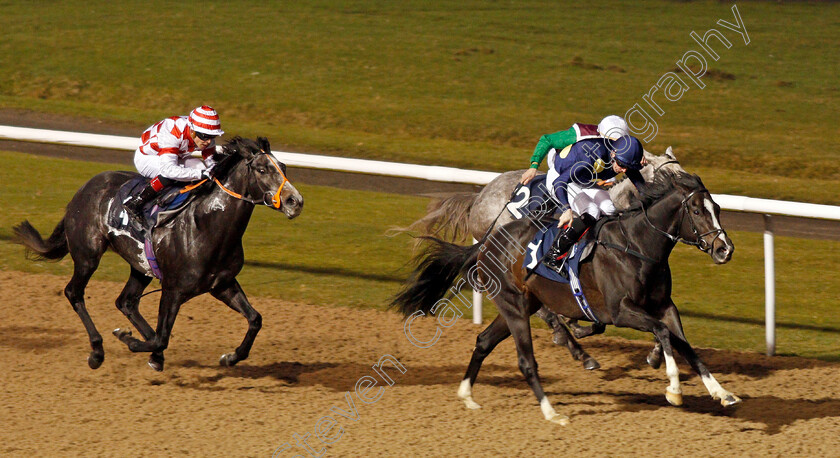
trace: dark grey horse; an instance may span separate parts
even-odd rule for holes
[[[108,226],[107,216],[120,187],[138,174],[131,172],[105,172],[97,175],[83,185],[68,204],[64,218],[58,223],[50,237],[45,242],[38,231],[26,221],[13,228],[19,242],[25,246],[30,257],[43,260],[58,260],[70,253],[74,264],[73,276],[63,292],[87,329],[92,350],[88,358],[90,368],[97,369],[105,359],[102,339],[87,311],[84,298],[85,288],[106,249],[112,249],[130,265],[130,276],[116,302],[117,308],[125,314],[145,340],[133,338],[130,331],[117,329],[113,333],[134,352],[152,352],[148,364],[155,370],[162,371],[164,362],[163,351],[167,348],[171,331],[180,306],[189,299],[208,292],[245,317],[249,325],[245,338],[236,350],[221,357],[220,364],[231,366],[247,357],[261,325],[261,315],[252,308],[236,278],[244,263],[242,239],[255,206],[261,204],[282,212],[290,219],[300,215],[304,199],[285,176],[285,166],[272,155],[268,141],[260,137],[257,142],[237,137],[223,147],[223,153],[216,155],[215,179],[194,191],[200,194],[188,207],[162,226],[153,229],[152,240],[161,274],[161,296],[156,330],[152,328],[139,312],[140,296],[153,277],[142,244],[124,232]]]
[[[669,382],[665,397],[672,405],[681,405],[682,399],[678,369],[673,356],[674,349],[683,356],[700,376],[711,396],[727,406],[741,402],[739,398],[721,387],[686,340],[676,306],[671,298],[671,274],[667,259],[678,240],[696,246],[721,265],[731,259],[734,247],[719,223],[720,209],[696,175],[666,173],[658,176],[646,189],[640,201],[618,217],[607,222],[599,232],[592,260],[582,265],[580,275],[593,312],[601,322],[653,333],[662,345]],[[478,336],[470,364],[458,391],[459,398],[471,409],[481,407],[472,399],[472,389],[483,360],[500,342],[513,334],[519,358],[519,366],[537,398],[545,419],[560,424],[568,424],[568,418],[556,412],[542,389],[533,352],[529,317],[544,306],[563,316],[580,319],[585,318],[567,287],[539,276],[526,277],[523,267],[525,247],[539,229],[533,221],[523,219],[498,228],[473,246],[465,247],[432,238],[433,243],[417,269],[391,305],[407,316],[418,313],[430,314],[458,276],[477,272],[478,283],[500,285],[499,291],[493,298],[500,315]],[[623,247],[630,247],[633,251],[625,252]]]
[[[465,241],[469,236],[476,240],[481,239],[494,223],[496,228],[515,220],[510,213],[502,210],[508,203],[519,182],[524,170],[504,172],[486,185],[480,192],[456,194],[442,199],[435,199],[428,206],[426,215],[405,228],[394,228],[391,232],[418,232],[424,236],[435,236],[451,241]],[[553,331],[553,340],[557,345],[566,345],[574,359],[582,361],[584,368],[592,370],[599,368],[600,364],[581,347],[574,337],[580,338],[603,332],[603,326],[595,326],[579,327],[576,320],[566,320],[565,327],[559,317],[543,306],[536,314],[546,322]],[[647,164],[640,170],[646,182],[651,182],[660,172],[685,173],[669,145],[663,155],[655,155],[645,150],[644,155]],[[609,190],[614,205],[619,211],[630,206],[630,202],[639,196],[630,180],[623,180]],[[657,369],[661,363],[661,346],[657,343],[647,357],[648,364]],[[566,326],[570,327],[573,337]]]

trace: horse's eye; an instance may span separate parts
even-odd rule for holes
[[[694,211],[693,209],[693,213],[696,215],[699,215],[700,213],[700,211],[696,209]]]
[[[266,173],[266,168],[262,167],[261,167],[257,169],[258,172],[262,174]]]

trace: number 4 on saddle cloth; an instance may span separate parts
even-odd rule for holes
[[[151,229],[167,222],[184,209],[195,197],[195,193],[191,191],[196,188],[198,184],[192,184],[185,186],[176,185],[160,191],[159,197],[147,203],[142,209],[143,227],[139,228],[132,224],[129,216],[122,203],[126,201],[128,197],[140,192],[148,184],[149,180],[142,176],[136,176],[121,186],[112,202],[108,213],[107,222],[108,226],[114,230],[129,234],[132,238],[144,244],[144,250],[153,274],[160,279],[160,274],[153,251],[151,241]]]
[[[587,320],[598,323],[599,321],[590,308],[582,289],[579,279],[580,264],[588,259],[594,250],[596,229],[591,231],[592,235],[588,234],[570,249],[566,256],[563,266],[566,276],[561,275],[540,262],[546,256],[560,230],[555,222],[549,223],[547,229],[539,231],[528,245],[525,259],[523,263],[523,269],[527,272],[533,271],[534,274],[556,282],[569,284],[572,293],[580,308]]]

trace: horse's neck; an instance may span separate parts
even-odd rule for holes
[[[638,212],[626,219],[625,228],[628,240],[633,244],[638,247],[640,252],[652,258],[662,260],[667,259],[674,247],[676,242],[666,236],[664,232],[674,237],[678,236],[679,226],[681,222],[680,213],[682,207],[679,193],[673,192],[652,204],[644,210]]]
[[[214,183],[214,189],[202,198],[196,208],[196,217],[203,216],[213,225],[214,229],[219,231],[236,230],[243,233],[253,212],[254,205],[229,194],[219,184]],[[240,195],[245,194],[245,186],[237,183],[235,179],[226,178],[220,181],[227,190]]]

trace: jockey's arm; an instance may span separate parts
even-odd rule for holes
[[[215,138],[208,147],[201,151],[202,159],[208,169],[215,167],[215,162],[213,158],[213,155],[216,151]]]
[[[634,170],[626,170],[625,174],[629,180],[633,183],[637,190],[641,193],[644,188],[646,184],[645,180],[643,176],[640,171]]]
[[[559,151],[567,146],[576,142],[577,138],[577,134],[573,127],[567,130],[544,135],[540,138],[535,148],[531,160],[530,168],[538,168],[547,155],[550,149],[554,148]]]
[[[202,170],[198,169],[193,169],[184,167],[179,164],[179,158],[178,154],[172,153],[165,153],[160,155],[160,176],[178,181],[194,181],[202,179]]]

